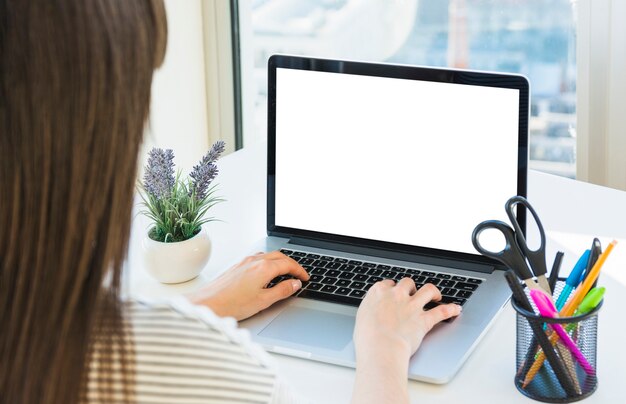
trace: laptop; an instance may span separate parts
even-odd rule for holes
[[[410,361],[409,378],[439,384],[450,382],[511,296],[499,263],[478,254],[470,242],[473,228],[483,220],[494,219],[508,221],[503,205],[512,195],[526,195],[528,148],[529,81],[518,75],[276,55],[269,58],[268,109],[267,235],[253,251],[281,251],[297,260],[312,276],[296,295],[241,323],[251,332],[254,340],[272,352],[350,367],[356,366],[352,337],[357,308],[370,286],[381,279],[411,277],[418,287],[432,282],[442,290],[443,301],[463,304],[461,315],[432,329]],[[481,235],[481,242],[498,248],[500,240],[485,240]],[[520,223],[524,223],[524,212],[518,211]],[[272,280],[268,287],[283,279]]]

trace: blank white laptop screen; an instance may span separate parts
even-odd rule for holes
[[[471,242],[472,229],[483,220],[498,219],[508,222],[503,208],[506,200],[517,193],[519,90],[382,77],[276,68],[276,141],[275,224],[279,226],[437,249],[476,254]]]

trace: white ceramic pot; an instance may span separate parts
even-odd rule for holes
[[[170,284],[186,282],[197,277],[205,267],[209,259],[211,251],[211,240],[204,230],[202,230],[190,239],[180,242],[166,243],[153,240],[146,234],[142,242],[143,255],[145,268],[155,279],[162,283]]]

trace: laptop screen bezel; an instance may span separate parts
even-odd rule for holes
[[[529,94],[529,84],[527,79],[521,75],[414,66],[325,59],[283,55],[272,55],[268,61],[268,98],[267,201],[267,235],[272,236],[310,239],[400,253],[488,264],[501,268],[501,264],[492,259],[478,254],[473,254],[353,237],[275,225],[276,148],[276,72],[278,68],[292,69],[416,80],[513,89],[519,90],[518,149],[517,194],[526,197],[527,191],[528,146]],[[524,233],[526,212],[518,206],[517,216]]]

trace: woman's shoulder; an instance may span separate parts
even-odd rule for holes
[[[213,403],[236,402],[283,403],[302,403],[301,399],[276,374],[271,358],[261,347],[253,343],[248,332],[238,328],[235,319],[218,317],[206,307],[194,305],[182,297],[168,300],[157,300],[141,298],[124,301],[124,320],[126,335],[132,340],[133,374],[132,380],[126,380],[118,374],[118,368],[105,365],[105,356],[100,355],[98,342],[94,345],[95,349],[90,366],[85,402],[100,401],[100,383],[113,383],[115,389],[132,390],[135,403]]]
[[[163,301],[136,299],[127,301],[125,306],[126,322],[130,327],[134,348],[137,395],[150,400],[158,397],[191,396],[209,401],[247,401],[270,402],[276,385],[276,376],[270,356],[259,346],[251,342],[248,331],[237,328],[235,319],[218,317],[207,308],[194,305],[182,298]]]
[[[211,350],[228,351],[236,355],[249,357],[248,362],[273,372],[273,361],[263,349],[252,341],[247,330],[239,328],[235,319],[219,317],[206,307],[193,304],[183,297],[177,297],[166,300],[158,300],[142,298],[131,299],[125,302],[125,311],[127,323],[132,326],[132,333],[135,344],[140,346],[150,344],[157,347],[159,341],[170,343],[172,347],[199,349],[204,352]]]

